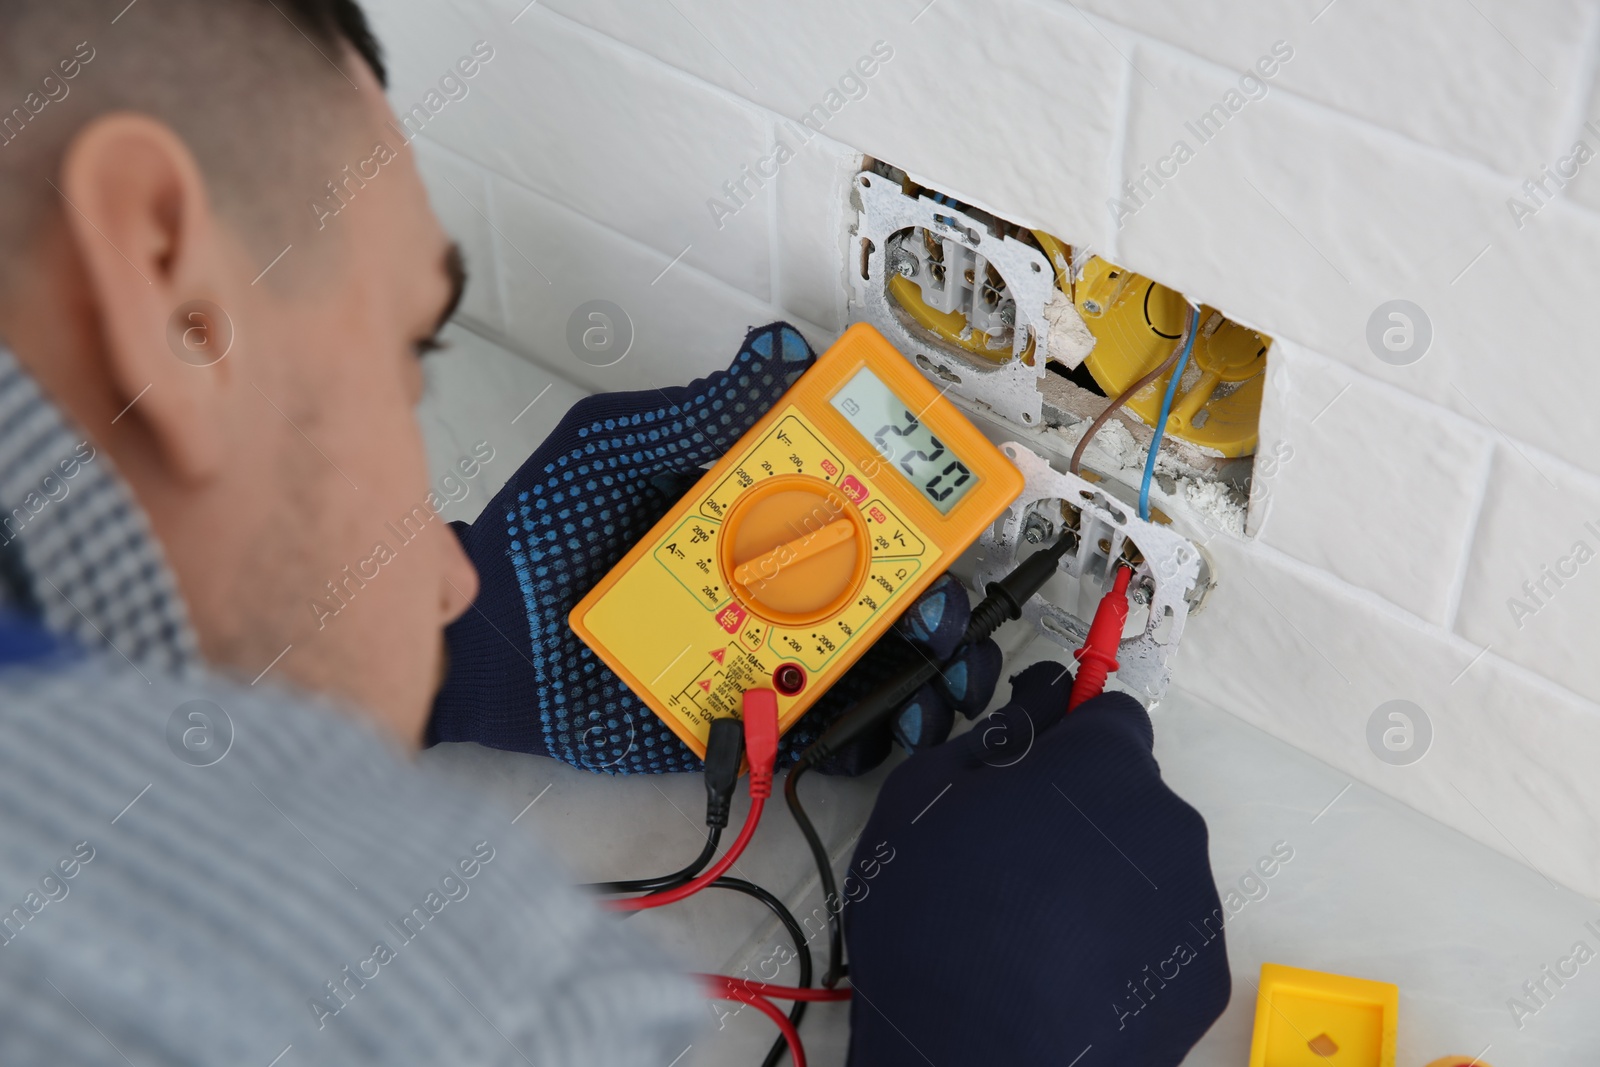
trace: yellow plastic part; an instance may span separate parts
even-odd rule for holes
[[[1070,247],[1058,239],[1042,230],[1033,230],[1032,233],[1054,268],[1057,287],[1069,295],[1073,290],[1072,268]]]
[[[1118,396],[1166,358],[1181,341],[1189,307],[1178,292],[1093,256],[1085,265],[1082,278],[1074,280],[1070,246],[1043,230],[1031,231],[1054,269],[1058,288],[1072,297],[1097,343],[1084,362],[1094,379],[1109,396]],[[1227,319],[1210,307],[1202,307],[1199,333],[1168,419],[1166,433],[1229,459],[1253,454],[1257,448],[1260,411],[1264,390],[1265,353],[1271,339]],[[888,279],[887,290],[914,323],[946,343],[1000,365],[1014,358],[1010,346],[992,347],[987,335],[971,329],[964,313],[937,311],[926,304],[915,281],[896,274]],[[1158,378],[1128,401],[1126,409],[1153,427],[1171,374]],[[1020,358],[1032,365],[1035,345],[1030,337]]]
[[[1257,446],[1267,348],[1271,339],[1227,319],[1208,306],[1201,306],[1199,328],[1187,370],[1175,396],[1166,433],[1231,458],[1253,454]],[[1089,260],[1077,285],[1077,307],[1098,342],[1084,362],[1107,395],[1117,396],[1169,356],[1182,339],[1189,307],[1178,292],[1095,257]],[[1129,399],[1127,408],[1153,427],[1170,377],[1170,371]]]
[[[856,324],[845,333],[571,611],[573,630],[702,758],[712,720],[739,714],[747,688],[778,689],[780,729],[786,730],[886,631],[903,611],[1021,492],[1024,478],[1008,458],[869,324]],[[894,399],[976,478],[944,512],[832,404],[833,397],[865,368],[892,392]],[[774,684],[779,667],[799,666],[803,685],[792,693]]]
[[[1014,357],[1011,345],[991,346],[987,333],[968,329],[968,318],[959,311],[941,312],[928,306],[923,299],[919,287],[910,279],[895,273],[888,282],[888,292],[917,324],[942,340],[997,364],[1006,363]],[[1034,342],[1030,336],[1020,358],[1031,366],[1034,358]]]
[[[865,581],[870,560],[865,518],[834,487],[819,478],[784,474],[755,485],[739,499],[728,515],[721,539],[721,569],[735,595],[766,621],[793,626],[805,625],[840,612],[857,593]]]
[[[1395,1067],[1399,990],[1392,984],[1267,963],[1261,970],[1249,1067]]]

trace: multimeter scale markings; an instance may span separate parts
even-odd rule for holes
[[[833,481],[842,473],[844,465],[839,456],[824,445],[796,414],[790,414],[778,422],[702,503],[700,510],[703,515],[719,520],[724,518],[740,495],[756,482],[782,474],[807,474]]]
[[[717,568],[715,538],[720,524],[705,519],[690,519],[673,531],[654,552],[655,558],[679,581],[695,600],[708,610],[714,610],[727,599]]]

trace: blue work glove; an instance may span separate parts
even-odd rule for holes
[[[911,757],[888,777],[840,890],[852,986],[850,1064],[854,1067],[991,1063],[1019,1067],[1076,1063],[1171,1067],[1178,1064],[1228,1005],[1231,989],[1221,906],[1209,862],[1207,829],[1202,817],[1164,784],[1152,753],[1153,727],[1137,700],[1118,692],[1097,697],[1065,716],[1072,678],[1061,665],[1044,661],[1012,678],[1012,702],[957,739]]]
[[[544,755],[587,769],[617,773],[699,770],[701,762],[570,629],[568,613],[702,476],[701,467],[720,458],[815,361],[802,335],[783,322],[751,330],[729,369],[677,388],[594,395],[579,402],[470,525],[453,524],[481,579],[475,605],[447,629],[449,668],[429,726],[429,741],[472,741],[498,748]],[[970,603],[959,581],[946,577],[930,587],[866,656],[785,735],[779,761],[787,765],[849,703],[915,657],[950,658],[966,625]],[[819,770],[858,774],[887,757],[892,729],[908,747],[936,744],[948,737],[956,710],[972,716],[986,707],[999,674],[1001,654],[991,641],[963,652],[943,676],[913,696],[902,714]]]

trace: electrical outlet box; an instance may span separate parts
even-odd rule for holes
[[[871,322],[950,395],[1005,422],[1074,445],[1098,415],[1171,355],[1185,335],[1190,305],[1181,293],[1048,233],[1012,222],[917,181],[896,167],[868,158],[852,186],[854,257],[848,272],[851,318]],[[1201,303],[1192,355],[1176,387],[1156,467],[1157,500],[1182,496],[1194,501],[1205,524],[1244,535],[1272,338]],[[1115,486],[1137,488],[1171,371],[1131,393],[1086,451],[1085,468]]]

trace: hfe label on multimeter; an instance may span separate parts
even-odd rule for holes
[[[702,756],[711,720],[739,714],[745,689],[765,686],[778,692],[781,728],[787,729],[1022,490],[1022,476],[1004,455],[870,326],[854,325],[570,613],[572,627],[689,746]]]

